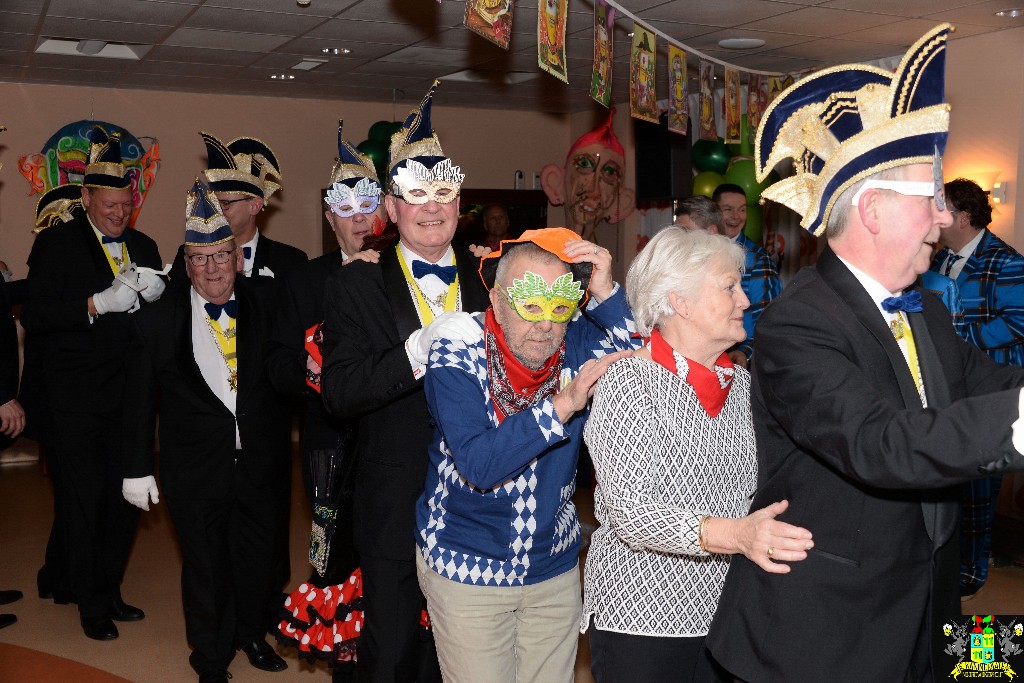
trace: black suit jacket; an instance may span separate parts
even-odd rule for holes
[[[786,498],[791,506],[779,519],[811,530],[815,545],[805,561],[793,563],[789,574],[768,574],[743,556],[734,556],[707,643],[716,658],[732,672],[747,681],[825,681],[914,680],[926,670],[935,616],[958,617],[956,562],[957,495],[950,485],[988,474],[1024,468],[1024,457],[1014,450],[1011,439],[1024,372],[998,365],[955,334],[942,301],[924,291],[924,312],[909,315],[929,404],[924,411],[904,356],[873,301],[848,268],[827,248],[814,268],[804,269],[760,319],[755,340],[753,410],[759,457],[759,484],[752,510]]]
[[[17,331],[7,293],[7,285],[0,277],[0,405],[6,404],[17,397],[19,376],[19,347]],[[15,440],[0,433],[0,450],[7,447]]]
[[[129,313],[106,313],[90,323],[87,305],[88,297],[111,286],[114,277],[101,245],[83,212],[70,222],[46,229],[37,236],[29,256],[29,297],[22,310],[22,323],[35,342],[37,336],[46,351],[46,358],[42,360],[42,380],[49,407],[55,411],[99,414],[119,410],[125,383],[123,361],[128,342]],[[139,266],[161,269],[161,261],[156,242],[137,230],[128,228],[125,233],[129,258]],[[150,306],[140,298],[142,309]]]
[[[235,425],[236,417],[243,451],[237,466],[246,469],[256,487],[279,483],[286,488],[290,473],[290,417],[270,383],[266,370],[266,342],[272,321],[261,290],[239,276],[234,286],[239,309],[237,322],[238,386],[236,416],[219,400],[201,374],[193,353],[191,288],[178,287],[168,291],[162,299],[133,318],[127,364],[132,384],[132,401],[126,401],[123,421],[124,477],[144,477],[154,473],[154,427],[159,411],[160,475],[162,488],[169,498],[215,499],[228,495],[235,468]]]
[[[272,240],[264,235],[260,234],[251,272],[252,277],[271,279],[266,276],[259,275],[260,270],[268,267],[274,275],[274,279],[286,277],[291,271],[307,262],[307,255],[301,250],[290,245]],[[191,284],[186,273],[184,261],[184,245],[180,245],[176,254],[169,276],[172,283],[180,284],[187,287]]]
[[[331,416],[326,409],[320,395],[305,384],[307,352],[304,343],[306,330],[324,320],[324,299],[327,282],[342,266],[341,251],[334,251],[309,261],[282,278],[275,292],[274,321],[269,364],[271,380],[279,392],[307,407],[303,432],[303,446],[306,451],[336,448],[339,444],[339,437],[349,421]]]
[[[423,382],[414,378],[403,343],[421,325],[394,247],[382,252],[379,265],[358,261],[339,270],[328,280],[325,317],[325,363],[322,379],[322,396],[329,412],[340,417],[357,418],[355,505],[355,546],[360,553],[390,559],[413,560],[416,501],[423,489],[428,461],[426,452],[432,437],[432,429],[423,392]],[[488,304],[487,293],[477,273],[478,260],[462,248],[454,245],[463,312],[482,312]]]

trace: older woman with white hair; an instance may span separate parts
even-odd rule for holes
[[[597,386],[592,412],[584,433],[596,471],[595,513],[601,525],[592,538],[586,564],[582,630],[590,629],[592,669],[598,683],[622,681],[713,681],[725,678],[704,647],[704,638],[716,609],[732,553],[742,553],[770,573],[789,573],[789,562],[803,560],[812,544],[811,532],[773,519],[789,505],[783,500],[748,515],[757,477],[754,430],[750,406],[750,374],[730,362],[727,349],[744,338],[743,313],[749,303],[740,285],[744,250],[725,236],[670,227],[659,233],[634,260],[625,283],[638,331],[651,340],[643,349],[611,366]]]

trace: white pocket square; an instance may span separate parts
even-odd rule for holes
[[[259,276],[274,278],[274,274],[272,270],[268,267],[263,267],[258,272]]]

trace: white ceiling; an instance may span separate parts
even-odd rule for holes
[[[465,0],[313,0],[305,9],[292,0],[0,0],[0,81],[65,84],[275,96],[413,102],[421,98],[433,78],[469,69],[479,81],[446,81],[443,88],[443,103],[553,112],[575,112],[594,106],[588,95],[593,46],[593,0],[569,0],[568,42],[569,86],[537,69],[536,44],[537,0],[515,0],[510,50],[503,51],[463,27]],[[1024,20],[999,19],[994,13],[1009,6],[1024,5],[1024,0],[621,0],[617,3],[656,29],[711,56],[746,68],[773,71],[798,71],[854,61],[867,61],[898,55],[935,24],[950,20],[956,27],[953,39],[1023,26]],[[153,45],[138,61],[34,52],[45,38],[84,39]],[[628,100],[626,84],[631,20],[616,16],[614,100]],[[334,57],[311,72],[288,70],[306,57],[325,58],[324,47],[347,47],[352,53]],[[742,52],[719,49],[718,39],[752,36],[766,41],[762,48]],[[536,77],[513,86],[504,84],[509,71],[525,72]],[[272,73],[294,73],[295,80],[271,81]],[[663,58],[659,60],[660,83],[665,83]]]

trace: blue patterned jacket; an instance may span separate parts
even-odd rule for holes
[[[474,344],[440,339],[432,345],[425,382],[426,401],[435,423],[435,438],[428,451],[429,463],[424,492],[416,504],[417,544],[428,565],[441,576],[463,583],[494,586],[532,585],[571,570],[577,562],[581,536],[577,513],[571,499],[574,492],[577,460],[588,409],[575,413],[564,426],[557,419],[551,399],[508,416],[499,424],[491,399],[484,340]],[[560,385],[568,384],[585,362],[617,350],[639,348],[641,340],[634,337],[635,327],[621,286],[603,303],[591,306],[567,325]],[[482,328],[484,314],[476,314]]]
[[[965,338],[1000,363],[1024,366],[1024,257],[987,229],[974,252],[967,260],[961,272],[955,281],[959,289],[964,309]],[[940,272],[951,251],[943,247],[933,258],[932,270]]]
[[[777,268],[767,251],[754,242],[741,232],[735,241],[745,249],[745,264],[740,285],[751,303],[744,313],[743,321],[747,336],[746,340],[735,346],[735,349],[743,351],[749,360],[752,352],[752,342],[756,323],[767,304],[781,293],[782,287]]]

